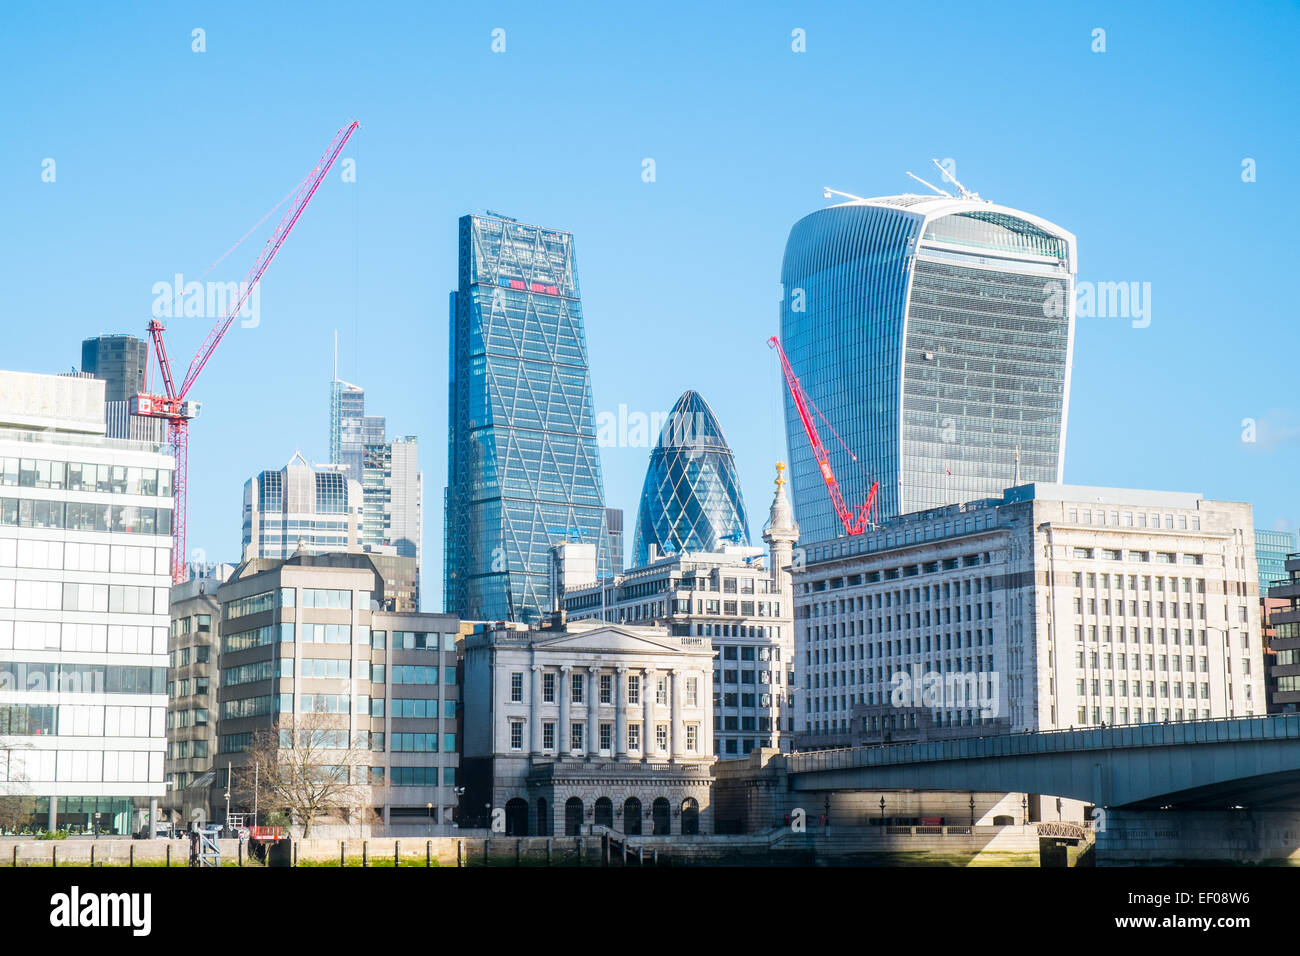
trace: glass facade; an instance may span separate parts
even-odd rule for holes
[[[674,405],[650,459],[639,507],[634,540],[635,567],[642,567],[649,563],[652,544],[659,554],[718,550],[725,544],[750,545],[747,516],[732,453],[712,410],[698,393],[688,390]]]
[[[1289,580],[1285,566],[1287,556],[1297,551],[1297,538],[1294,532],[1269,531],[1256,529],[1255,533],[1256,553],[1261,596],[1267,596],[1269,587],[1275,582]]]
[[[445,502],[445,610],[464,619],[538,621],[548,608],[549,550],[563,539],[596,542],[598,575],[610,575],[611,566],[601,470],[595,432],[592,394],[572,235],[496,216],[462,216],[459,225],[459,287],[451,296],[449,383],[449,476]]]
[[[865,503],[872,480],[879,482],[875,520],[995,495],[1013,483],[1061,481],[1074,313],[1074,236],[1040,219],[977,200],[902,196],[851,202],[814,212],[793,226],[783,262],[782,343],[797,376],[828,426],[817,423],[849,508]],[[843,533],[792,400],[785,394],[787,439],[796,516],[805,541],[825,540]]]

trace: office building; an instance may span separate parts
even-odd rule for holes
[[[230,565],[216,565],[209,569],[197,569],[187,580],[171,588],[168,652],[166,728],[167,750],[164,765],[166,795],[160,807],[166,819],[183,830],[194,817],[195,808],[202,808],[205,820],[211,806],[212,769],[217,751],[217,694],[220,670],[219,639],[220,608],[216,593],[234,569]]]
[[[1075,236],[1040,217],[975,199],[904,195],[846,202],[809,214],[792,227],[782,266],[781,340],[795,372],[821,416],[816,420],[849,508],[865,503],[872,481],[879,482],[878,516],[883,519],[993,495],[1014,484],[1062,481],[1073,335]],[[807,541],[824,541],[843,532],[796,410],[787,393],[785,416],[795,514]]]
[[[507,835],[579,835],[600,824],[628,834],[693,834],[711,832],[711,651],[705,639],[670,635],[665,628],[578,621],[562,627],[533,630],[519,624],[481,625],[464,643],[463,819],[484,825],[494,808],[503,808]]]
[[[105,438],[104,382],[91,377],[0,372],[0,742],[0,794],[34,799],[33,825],[130,833],[140,824],[135,806],[148,806],[164,796],[164,724],[174,460],[165,446]]]
[[[624,514],[622,509],[606,508],[606,514],[610,554],[610,572],[617,575],[622,572],[625,566],[624,549]]]
[[[669,554],[600,584],[565,583],[562,606],[569,620],[593,619],[619,623],[665,626],[674,636],[702,638],[713,647],[714,754],[721,760],[745,756],[757,747],[789,750],[794,725],[797,689],[794,647],[792,562],[799,531],[786,492],[782,465],[778,466],[776,491],[763,537],[770,550],[724,544],[718,550]]]
[[[298,452],[283,469],[263,471],[245,483],[244,494],[242,544],[244,558],[283,559],[300,552],[315,554],[337,551],[360,550],[362,545],[363,495],[361,484],[348,476],[340,466],[313,466]]]
[[[796,649],[804,685],[797,723],[801,750],[911,737],[1047,730],[1265,714],[1253,528],[1250,505],[1207,500],[1196,494],[1043,484],[1009,488],[1000,496],[903,516],[865,534],[807,545],[805,565],[794,572]]]
[[[638,511],[634,543],[634,560],[638,566],[645,565],[659,555],[686,551],[716,551],[725,543],[747,546],[750,542],[747,517],[732,453],[713,411],[696,391],[686,391],[674,405],[651,454]]]
[[[364,446],[361,474],[363,499],[362,542],[369,549],[391,548],[396,555],[418,561],[422,553],[422,474],[418,465],[418,441],[414,436],[397,438],[390,442],[369,443]]]
[[[148,344],[143,340],[130,335],[119,334],[89,338],[82,342],[81,371],[105,381],[105,401],[111,403],[129,402],[131,398],[145,391],[145,379],[148,361]]]
[[[386,422],[383,417],[365,416],[365,392],[361,387],[338,379],[336,375],[331,384],[330,419],[330,463],[343,466],[346,474],[354,480],[361,481],[365,445],[384,443],[386,436]]]
[[[1269,604],[1275,606],[1270,615],[1270,623],[1275,630],[1271,643],[1273,657],[1270,670],[1271,700],[1273,712],[1294,712],[1300,702],[1300,554],[1292,553],[1284,562],[1285,577],[1277,580],[1268,593]]]
[[[287,731],[298,721],[325,721],[322,733],[337,733],[333,747],[350,755],[351,784],[363,790],[364,818],[349,816],[349,836],[360,826],[373,833],[401,834],[400,826],[419,825],[419,834],[451,835],[458,761],[456,669],[460,622],[447,616],[385,612],[385,582],[367,554],[335,554],[320,556],[300,555],[281,562],[256,559],[243,563],[218,591],[221,614],[217,771],[230,761],[237,776],[258,734],[275,726]],[[342,823],[341,809],[312,831]],[[238,799],[232,808],[240,813],[253,810],[246,799]]]
[[[538,622],[547,610],[550,548],[563,539],[595,543],[600,576],[609,576],[611,563],[599,452],[596,441],[591,383],[572,234],[493,215],[462,216],[459,226],[459,286],[451,296],[448,483],[445,498],[444,591],[447,611],[463,619]]]
[[[1274,583],[1287,580],[1288,576],[1285,564],[1288,556],[1297,552],[1297,538],[1295,532],[1288,532],[1256,529],[1255,534],[1255,543],[1256,557],[1259,575],[1259,593],[1262,598],[1266,597]]]

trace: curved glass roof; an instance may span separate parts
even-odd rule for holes
[[[750,545],[747,516],[732,454],[713,411],[696,391],[686,391],[675,404],[651,454],[639,507],[634,542],[634,560],[636,567],[650,563],[650,545],[655,545],[659,554],[687,551],[714,551],[726,544]]]

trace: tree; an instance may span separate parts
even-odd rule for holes
[[[371,756],[367,735],[349,736],[346,716],[311,713],[281,717],[279,726],[254,733],[243,768],[238,769],[236,786],[246,807],[257,806],[260,814],[284,813],[296,824],[302,826],[302,838],[309,838],[312,826],[319,820],[330,817],[344,818],[370,802],[369,771]]]
[[[31,749],[30,745],[18,743],[0,737],[0,833],[16,831],[30,823],[37,810],[35,797],[31,796],[21,756],[16,752]]]

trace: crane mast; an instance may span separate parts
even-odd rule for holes
[[[769,346],[777,351],[787,385],[801,420],[836,514],[849,536],[861,535],[868,526],[874,506],[878,488],[878,482],[873,481],[866,501],[856,513],[849,508],[845,501],[830,463],[828,451],[821,440],[814,420],[809,409],[810,402],[777,337],[773,336],[768,341]]]
[[[186,557],[188,425],[199,413],[199,403],[187,401],[187,396],[253,291],[359,124],[355,121],[338,131],[324,154],[296,190],[293,203],[263,247],[241,286],[238,298],[214,326],[194,356],[181,383],[177,387],[163,338],[164,326],[156,319],[151,320],[147,329],[159,367],[163,392],[137,395],[132,401],[132,414],[166,419],[168,427],[168,439],[176,456],[176,470],[173,485],[175,503],[172,524],[172,581],[178,584],[184,579]]]

